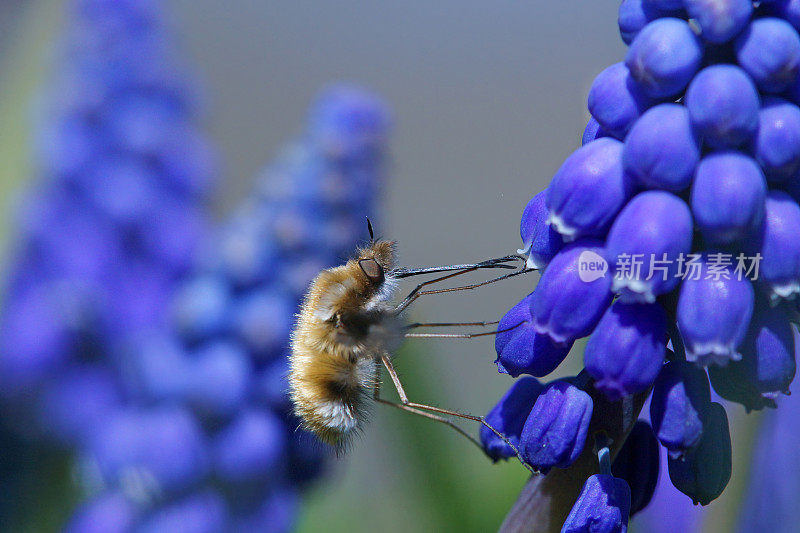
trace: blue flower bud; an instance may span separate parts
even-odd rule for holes
[[[662,11],[679,10],[684,7],[684,0],[643,0],[643,5],[648,8],[652,9],[656,9]]]
[[[613,290],[620,293],[621,301],[653,303],[658,295],[670,292],[678,283],[679,258],[690,251],[693,231],[692,217],[688,207],[680,198],[664,191],[646,191],[633,198],[616,219],[609,233],[606,243],[606,255],[615,268]]]
[[[755,134],[758,128],[760,103],[757,89],[747,74],[741,69],[733,65],[722,64],[708,67],[700,71],[690,84],[686,92],[685,103],[694,129],[705,144],[714,148],[737,147],[750,140]],[[746,4],[750,5],[749,1],[745,0]]]
[[[136,504],[122,494],[109,492],[83,504],[80,508],[76,510],[65,528],[65,533],[126,533],[132,531],[138,514]]]
[[[568,241],[587,236],[603,236],[616,215],[628,199],[631,191],[630,183],[623,171],[621,155],[623,144],[619,141],[609,138],[600,138],[574,151],[565,161],[554,176],[547,191],[546,206],[550,213],[548,222]]]
[[[677,104],[660,104],[650,109],[634,124],[626,138],[622,157],[625,170],[643,187],[669,190],[677,192],[689,186],[700,158],[700,151],[697,139],[691,125],[689,113],[685,107]]]
[[[530,377],[523,377],[515,382],[512,386],[486,416],[486,422],[506,437],[513,444],[518,447],[523,427],[539,395],[545,387],[537,379]],[[483,424],[480,428],[480,437],[484,450],[494,461],[514,457],[515,453],[504,441]]]
[[[215,472],[223,480],[237,482],[260,479],[274,469],[283,458],[287,444],[286,433],[283,421],[269,411],[249,409],[240,414],[216,436],[213,445],[213,459]]]
[[[757,134],[752,143],[752,150],[756,159],[761,165],[768,180],[772,183],[782,183],[792,178],[800,168],[800,109],[797,105],[778,98],[773,97],[765,101],[759,115],[759,125]]]
[[[790,298],[800,292],[800,241],[797,237],[797,229],[800,225],[800,206],[788,194],[778,191],[772,191],[768,193],[765,205],[765,214],[761,227],[751,239],[744,246],[753,258],[760,254],[758,277],[760,281],[767,285],[771,291],[772,298]]]
[[[676,95],[684,90],[700,66],[703,51],[700,43],[686,21],[675,18],[660,18],[649,23],[643,28],[632,42],[627,54],[625,61],[634,79],[640,83],[645,93],[654,98],[662,98]]]
[[[130,489],[129,483],[142,484],[138,490],[163,491],[179,490],[187,487],[202,477],[207,469],[205,442],[199,424],[189,412],[177,407],[161,407],[145,411],[122,411],[109,418],[97,431],[88,446],[88,457],[106,484]]]
[[[695,504],[707,505],[722,493],[730,479],[732,466],[731,443],[728,422],[724,406],[712,402],[703,417],[703,435],[697,447],[681,458],[668,458],[669,473],[671,481],[676,488],[691,498]]]
[[[596,77],[589,91],[588,98],[588,110],[605,131],[618,138],[623,138],[634,122],[652,103],[652,99],[644,95],[640,86],[631,76],[625,64],[620,62],[605,69]]]
[[[561,530],[562,533],[626,533],[631,504],[631,490],[624,479],[605,474],[595,474],[588,478],[576,502],[570,512]]]
[[[768,14],[784,19],[792,25],[796,30],[800,31],[800,1],[796,0],[772,0],[764,1],[762,0],[760,8]]]
[[[565,381],[557,381],[548,384],[538,397],[524,425],[520,438],[520,451],[525,461],[538,471],[545,473],[554,467],[565,468],[571,465],[581,453],[584,447],[593,410],[593,402],[588,393]]]
[[[759,89],[768,93],[778,93],[789,87],[796,79],[800,71],[800,37],[795,29],[786,21],[778,18],[760,18],[752,21],[735,42],[737,59],[741,67],[752,77]]]
[[[599,138],[608,137],[608,133],[604,131],[600,125],[594,117],[590,117],[582,135],[581,144],[583,146]]]
[[[701,31],[701,37],[708,42],[717,43],[724,43],[734,38],[749,22],[753,9],[751,0],[684,0],[685,7],[690,17],[696,21]]]
[[[495,362],[500,372],[516,377],[524,373],[539,377],[545,376],[552,372],[566,357],[571,349],[572,343],[562,344],[556,344],[548,335],[537,332],[532,319],[530,307],[532,298],[531,294],[518,303],[501,319],[497,329],[502,332],[495,335],[495,348],[497,355]]]
[[[660,468],[659,445],[651,427],[646,422],[639,420],[634,425],[612,465],[612,471],[613,475],[626,481],[631,491],[631,504],[630,515],[632,516],[646,507],[652,498],[657,485]]]
[[[666,16],[664,11],[660,10],[653,6],[646,0],[623,0],[620,5],[618,12],[618,24],[621,37],[626,44],[631,44],[635,37],[648,23],[662,16]]]
[[[548,190],[546,189],[533,197],[524,209],[520,225],[520,234],[524,247],[517,252],[528,255],[527,267],[543,270],[547,264],[564,245],[561,235],[548,224],[549,213],[545,204]]]
[[[566,345],[577,339],[590,334],[611,302],[611,277],[603,270],[609,267],[603,256],[603,250],[597,241],[580,241],[558,253],[546,269],[532,294],[530,308],[536,332],[548,335],[554,342]]]
[[[219,494],[212,490],[207,489],[200,493],[192,495],[157,510],[142,524],[136,529],[137,533],[161,533],[169,531],[183,531],[195,533],[213,533],[225,530],[228,516],[225,502]]]
[[[772,307],[762,298],[758,302],[748,331],[740,347],[742,356],[740,360],[721,368],[711,368],[709,372],[715,391],[723,398],[743,404],[748,411],[752,409],[759,410],[766,406],[774,407],[777,395],[782,392],[787,393],[796,373],[796,360],[795,331],[784,309],[779,306]]]
[[[710,406],[710,391],[709,382],[705,370],[692,363],[679,360],[667,362],[656,380],[650,406],[650,416],[652,425],[658,439],[668,451],[671,457],[679,457],[699,443],[703,433],[703,414]]]
[[[293,325],[295,305],[288,295],[279,290],[272,288],[256,291],[252,291],[240,299],[235,305],[232,320],[232,328],[234,332],[257,360],[267,360],[279,356],[285,348]]]
[[[195,341],[221,334],[227,329],[230,318],[231,308],[231,298],[228,284],[219,276],[199,276],[182,285],[178,290],[173,305],[173,319],[178,332],[187,339]]]
[[[604,393],[609,400],[615,401],[625,396],[643,391],[650,387],[662,368],[665,353],[666,335],[666,314],[660,304],[627,304],[617,301],[607,310],[589,339],[584,352],[584,363],[587,371],[595,380],[594,387]]]
[[[677,309],[677,323],[685,345],[686,358],[703,366],[711,364],[725,365],[732,360],[738,360],[740,356],[737,349],[744,338],[753,312],[754,294],[752,284],[746,277],[737,275],[732,266],[714,262],[714,258],[723,256],[719,254],[703,254],[696,274],[688,274],[681,285]]]
[[[48,384],[40,400],[38,417],[44,432],[61,444],[76,446],[84,444],[91,435],[122,402],[122,391],[111,371],[99,364],[74,364],[72,368],[62,370],[57,381]]]
[[[247,352],[231,341],[219,340],[201,348],[194,354],[189,378],[188,395],[193,405],[204,414],[212,416],[227,416],[237,410],[246,398],[250,387],[251,365]]]
[[[759,165],[751,158],[738,152],[709,153],[698,166],[691,192],[691,207],[695,222],[706,243],[713,245],[727,245],[748,237],[760,227],[764,217],[767,183]]]

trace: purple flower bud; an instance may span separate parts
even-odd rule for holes
[[[706,372],[695,364],[684,361],[676,360],[667,363],[656,380],[650,406],[650,415],[653,428],[661,444],[668,450],[671,457],[679,457],[699,443],[703,433],[702,415],[710,404],[710,388]]]
[[[711,245],[724,245],[733,243],[749,236],[759,228],[764,216],[767,185],[765,178],[758,164],[751,158],[738,152],[712,153],[705,157],[698,166],[691,192],[691,207],[695,222],[705,241]]]
[[[731,40],[748,24],[753,10],[753,6],[751,0],[684,0],[683,4],[691,18],[696,21],[701,30],[701,36],[704,40],[714,43],[723,43]]]
[[[598,242],[589,240],[579,242],[562,250],[549,264],[532,295],[530,308],[536,331],[549,336],[554,342],[566,345],[579,338],[589,335],[599,321],[612,299],[611,286],[611,278],[604,270],[608,266],[603,256],[603,250]]]
[[[220,340],[199,349],[194,355],[193,367],[189,377],[188,393],[193,405],[203,413],[212,416],[226,416],[238,409],[246,397],[250,387],[251,371],[251,364],[246,351],[233,342]]]
[[[800,241],[797,237],[797,228],[800,228],[800,207],[788,194],[778,191],[772,191],[767,194],[765,206],[765,214],[761,227],[752,238],[744,246],[753,258],[760,253],[758,279],[770,288],[772,298],[790,298],[800,292]]]
[[[631,491],[631,506],[630,515],[632,516],[646,507],[652,498],[657,485],[660,467],[659,448],[658,442],[651,428],[646,422],[640,420],[635,423],[624,444],[620,450],[612,465],[612,471],[613,475],[626,481]]]
[[[295,305],[288,295],[279,290],[271,289],[252,291],[240,299],[235,305],[232,320],[232,329],[242,341],[254,357],[258,360],[266,360],[279,356],[286,346],[293,325]]]
[[[581,146],[585,145],[599,138],[607,137],[610,135],[604,131],[600,125],[594,117],[590,117],[582,135]]]
[[[538,397],[544,388],[537,379],[530,377],[523,377],[515,382],[486,417],[486,422],[506,437],[513,444],[519,448],[521,434],[526,421]],[[480,439],[486,453],[495,461],[516,456],[514,452],[504,441],[488,428],[482,425],[480,429]]]
[[[637,118],[652,104],[652,99],[644,95],[640,86],[631,76],[625,64],[620,62],[605,69],[596,77],[590,89],[588,97],[588,110],[604,130],[616,137],[623,138]]]
[[[684,4],[683,0],[643,0],[643,4],[646,8],[655,9],[662,11],[672,11],[679,10],[683,8]]]
[[[140,489],[161,490],[176,490],[187,487],[202,477],[207,469],[205,443],[199,425],[192,415],[183,409],[168,407],[163,407],[157,410],[120,412],[106,421],[97,431],[88,447],[89,456],[104,480],[112,486],[143,483]]]
[[[796,30],[800,31],[800,0],[772,0],[764,1],[762,0],[760,7],[769,14],[784,19],[792,25]]]
[[[576,502],[570,512],[562,528],[561,533],[626,533],[631,503],[631,491],[624,479],[604,474],[595,474],[588,478]]]
[[[170,531],[183,531],[195,533],[213,533],[225,530],[227,521],[227,510],[223,498],[216,492],[209,490],[189,496],[156,511],[136,531],[142,533],[160,533]]]
[[[526,462],[538,471],[545,473],[553,467],[566,468],[574,462],[583,450],[587,435],[593,408],[592,398],[585,392],[565,381],[556,381],[547,385],[536,401],[523,427],[520,439],[520,451]]]
[[[631,191],[630,184],[623,171],[621,158],[623,144],[619,141],[609,138],[601,138],[578,149],[570,155],[555,174],[547,191],[546,206],[550,213],[548,222],[563,236],[566,242],[585,236],[603,236],[616,215],[628,199]]]
[[[562,344],[556,344],[548,335],[537,332],[534,326],[530,307],[532,298],[531,294],[518,303],[503,317],[498,325],[498,333],[495,338],[495,347],[497,354],[496,364],[499,372],[508,374],[514,378],[522,374],[529,374],[539,377],[545,376],[554,370],[566,357],[571,349],[572,343]]]
[[[549,213],[545,204],[548,190],[546,189],[533,197],[524,209],[520,226],[520,234],[524,246],[517,253],[528,254],[527,267],[543,270],[547,264],[564,245],[561,235],[548,224]]]
[[[741,357],[737,350],[745,335],[753,312],[754,294],[751,282],[746,278],[735,273],[733,268],[715,260],[724,254],[703,254],[699,268],[696,274],[687,275],[680,288],[677,312],[677,322],[685,344],[686,356],[688,360],[704,366],[711,364],[725,365],[732,360],[737,360]]]
[[[231,298],[228,285],[223,278],[216,276],[199,276],[179,287],[173,306],[174,321],[179,333],[189,340],[195,341],[221,334],[227,328],[231,311]]]
[[[639,33],[630,45],[625,61],[633,77],[641,84],[645,93],[654,98],[662,98],[676,95],[685,89],[700,66],[702,55],[702,46],[686,21],[675,18],[661,18],[648,23]]]
[[[621,37],[626,44],[631,44],[636,36],[649,22],[665,15],[662,11],[648,4],[647,0],[623,0],[620,5],[618,12],[618,24]]]
[[[658,375],[663,365],[666,340],[666,314],[660,304],[627,304],[617,301],[607,310],[589,340],[584,353],[584,363],[587,371],[595,380],[594,387],[604,393],[612,402],[625,396],[643,391],[649,388]]]
[[[259,479],[269,474],[270,470],[275,468],[284,455],[287,441],[283,422],[269,411],[249,409],[241,414],[220,432],[214,443],[214,468],[221,479],[228,481],[239,481]]]
[[[111,371],[102,366],[85,364],[62,370],[57,380],[47,385],[38,408],[40,422],[46,433],[55,438],[57,442],[74,446],[83,444],[98,428],[121,402],[122,396],[119,385]]]
[[[752,21],[735,42],[737,59],[742,68],[752,77],[759,89],[769,93],[779,93],[795,81],[800,71],[800,37],[795,29],[786,21],[778,18],[760,18]]]
[[[792,178],[800,168],[800,109],[797,105],[778,98],[773,97],[765,101],[759,115],[759,125],[757,134],[752,144],[752,149],[756,159],[761,165],[768,180],[772,183],[782,183]]]
[[[674,486],[692,499],[694,503],[706,505],[715,499],[722,493],[730,479],[732,466],[731,443],[728,422],[724,406],[712,402],[703,415],[703,436],[696,448],[687,453],[683,458],[668,458],[669,474]]]
[[[703,142],[713,148],[737,147],[751,139],[758,129],[760,103],[757,89],[747,74],[741,69],[732,65],[722,64],[708,67],[700,71],[690,84],[686,92],[685,101],[693,127]],[[749,1],[745,0],[746,4],[750,5]]]
[[[120,493],[109,492],[84,504],[74,513],[65,529],[65,533],[128,533],[133,530],[134,524],[138,513],[136,504]]]
[[[796,372],[795,349],[795,330],[783,308],[779,306],[774,307],[759,298],[750,327],[740,347],[742,359],[721,368],[712,368],[709,372],[715,391],[723,398],[743,404],[748,411],[752,409],[758,410],[766,406],[774,407],[777,395],[782,392],[787,392]]]
[[[634,197],[618,216],[609,233],[606,243],[606,255],[615,268],[613,291],[620,292],[621,301],[653,303],[658,295],[670,292],[678,283],[679,258],[690,251],[693,231],[692,217],[688,207],[680,198],[664,191],[646,191]]]
[[[622,156],[625,170],[643,187],[669,190],[677,192],[689,186],[700,158],[699,146],[686,107],[676,104],[660,104],[650,109],[634,124],[626,138]]]

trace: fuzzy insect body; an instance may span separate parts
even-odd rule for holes
[[[395,242],[379,240],[359,250],[356,256],[343,265],[323,271],[313,281],[299,313],[297,325],[292,337],[289,382],[290,394],[296,413],[301,419],[305,428],[313,432],[323,441],[337,447],[344,446],[366,415],[378,385],[380,358],[388,355],[403,341],[403,324],[388,301],[392,296],[395,282],[390,273],[395,260]]]

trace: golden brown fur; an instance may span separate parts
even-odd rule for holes
[[[357,256],[341,266],[322,271],[312,283],[301,308],[292,338],[289,381],[291,398],[297,415],[302,419],[304,427],[329,444],[342,446],[364,418],[378,378],[376,363],[382,355],[390,352],[402,336],[400,324],[388,303],[393,285],[389,272],[395,261],[395,242],[379,240],[357,251]]]

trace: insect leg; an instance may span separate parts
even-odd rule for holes
[[[499,323],[499,321],[492,321],[490,322],[473,322],[451,323],[416,323],[410,324],[405,326],[406,329],[410,329],[422,327],[446,327],[469,326],[485,326],[494,325]]]
[[[399,279],[420,275],[429,274],[468,269],[472,270],[484,268],[503,268],[512,269],[517,267],[505,263],[515,261],[525,261],[525,257],[518,255],[510,255],[504,257],[487,260],[481,262],[468,264],[442,266],[418,268],[397,268],[392,271],[392,277]]]
[[[443,415],[456,417],[479,422],[490,430],[508,446],[514,451],[517,457],[524,467],[532,473],[537,473],[524,460],[517,447],[508,440],[508,438],[488,423],[486,421],[484,417],[450,410],[409,401],[391,361],[387,355],[382,355],[381,360],[389,373],[400,397],[403,406],[411,409],[429,411]],[[477,443],[474,438],[467,436],[473,442]],[[483,448],[480,444],[479,447],[485,452]]]
[[[407,333],[403,336],[407,338],[451,338],[468,339],[499,334],[512,330],[527,322],[524,320],[512,326],[501,330],[477,333],[458,334],[442,333]],[[476,325],[488,325],[492,323],[480,323]],[[473,325],[471,324],[447,324],[450,325]],[[417,325],[411,324],[412,327]],[[430,324],[424,325],[429,326]]]
[[[414,288],[395,309],[396,314],[400,313],[419,297],[428,294],[435,294],[465,290],[469,290],[507,279],[536,270],[537,269],[524,268],[515,272],[477,283],[461,286],[442,289],[422,290],[425,286],[446,280],[456,276],[477,270],[477,268],[470,268],[431,280],[421,283]]]

